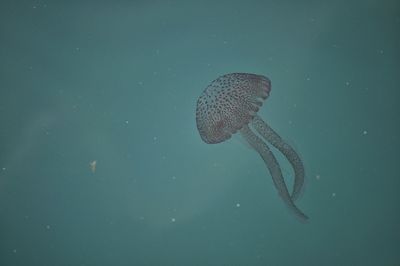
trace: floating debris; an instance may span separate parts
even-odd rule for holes
[[[97,162],[95,159],[93,162],[92,160],[89,164],[90,168],[93,174],[94,172],[95,174]]]

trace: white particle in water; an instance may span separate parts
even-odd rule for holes
[[[365,129],[363,132],[363,135],[367,135],[368,133]]]
[[[171,222],[176,222],[176,219],[175,218],[171,218]]]
[[[239,208],[241,206],[240,203],[236,203],[236,207]]]

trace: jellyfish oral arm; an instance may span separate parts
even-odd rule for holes
[[[297,200],[302,190],[304,183],[305,173],[303,164],[299,156],[294,149],[281,138],[271,127],[258,116],[256,115],[252,121],[252,125],[257,132],[267,141],[280,151],[288,160],[292,166],[294,173],[294,181],[293,190],[291,196],[293,201]]]
[[[307,220],[308,218],[293,202],[291,198],[283,177],[280,167],[275,157],[271,151],[268,147],[257,135],[252,132],[250,128],[246,124],[240,131],[241,135],[243,136],[253,149],[257,151],[264,161],[272,177],[275,186],[279,194],[287,206],[302,220]]]

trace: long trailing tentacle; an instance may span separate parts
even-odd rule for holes
[[[264,161],[271,175],[275,186],[279,194],[288,207],[302,220],[304,221],[309,218],[296,206],[291,198],[283,177],[280,167],[277,160],[265,142],[260,139],[256,134],[252,132],[250,128],[246,124],[240,131],[241,135],[246,139],[252,148],[258,152]]]
[[[258,116],[256,115],[252,121],[252,125],[261,136],[279,150],[288,160],[292,166],[294,170],[294,183],[293,190],[291,196],[293,201],[297,200],[302,190],[304,184],[305,172],[303,164],[299,156],[294,149],[281,138],[271,127]]]

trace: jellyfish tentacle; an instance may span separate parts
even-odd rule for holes
[[[275,157],[265,142],[254,133],[251,130],[246,124],[240,131],[241,135],[243,136],[253,149],[257,151],[264,161],[272,177],[275,186],[279,194],[287,206],[302,220],[307,220],[308,218],[294,203],[292,200],[286,185],[282,174],[281,169]]]
[[[305,172],[303,164],[299,156],[294,149],[281,138],[270,126],[257,115],[256,115],[252,121],[252,125],[256,130],[264,139],[270,143],[276,148],[287,158],[291,165],[294,171],[294,183],[292,192],[291,197],[293,201],[297,200],[301,193],[304,184]]]

